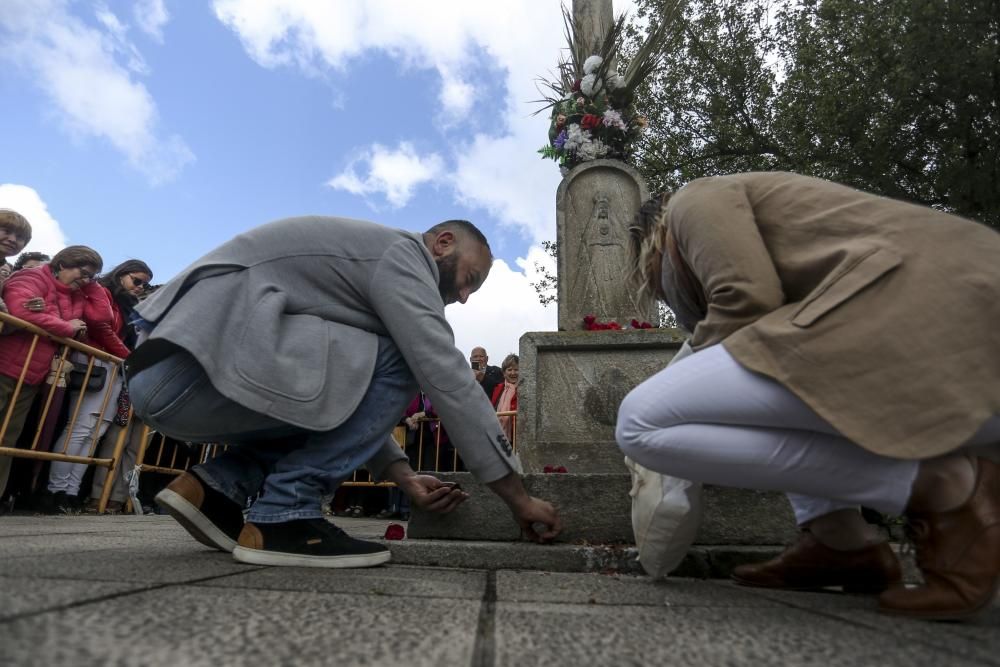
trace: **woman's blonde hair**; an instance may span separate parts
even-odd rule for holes
[[[638,290],[640,298],[649,297],[662,298],[661,278],[663,254],[666,250],[667,237],[666,208],[671,193],[665,192],[653,196],[643,204],[636,216],[635,222],[629,229],[630,243],[629,243],[632,266],[629,279]]]
[[[501,365],[501,370],[506,371],[510,366],[515,365],[519,365],[519,358],[517,354],[508,354],[503,361]]]

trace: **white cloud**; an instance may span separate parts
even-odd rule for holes
[[[527,257],[516,260],[520,271],[511,268],[502,260],[495,260],[488,278],[479,291],[472,295],[466,304],[454,304],[446,307],[446,315],[455,333],[456,346],[467,355],[473,347],[482,346],[488,351],[491,364],[498,365],[508,353],[518,353],[518,343],[520,336],[529,331],[554,331],[557,325],[557,308],[555,304],[544,307],[539,303],[536,292],[530,283],[539,279],[533,265],[537,261],[549,266],[550,260],[540,247],[535,246],[530,249]]]
[[[42,252],[51,255],[68,245],[66,237],[59,224],[50,214],[46,204],[35,190],[28,186],[16,184],[5,183],[0,185],[0,207],[15,210],[26,218],[32,226],[32,240],[24,250]]]
[[[472,108],[476,100],[476,94],[475,87],[462,79],[461,75],[450,72],[447,68],[439,68],[442,78],[442,84],[439,96],[439,101],[449,121],[455,122],[461,120]]]
[[[132,77],[148,71],[139,51],[127,38],[127,29],[114,14],[102,6],[95,13],[103,30],[92,27],[70,14],[65,0],[5,0],[4,11],[0,13],[0,29],[5,45],[0,55],[21,67],[52,101],[56,115],[68,132],[79,138],[97,137],[108,141],[125,156],[129,164],[154,184],[169,181],[196,158],[180,136],[163,136],[159,130],[156,104],[144,85]]]
[[[163,26],[168,22],[170,17],[162,0],[137,0],[133,8],[133,16],[140,29],[158,42],[163,43]]]
[[[554,163],[538,159],[529,152],[528,145],[541,144],[544,140],[531,143],[532,139],[519,132],[502,137],[478,134],[457,159],[457,165],[450,178],[457,198],[467,204],[484,207],[503,224],[523,228],[534,242],[555,239],[555,215],[556,193],[561,177]]]
[[[438,154],[419,155],[413,145],[402,141],[395,150],[376,144],[372,145],[365,155],[354,160],[338,175],[326,182],[330,187],[366,197],[375,194],[381,194],[394,208],[402,207],[408,202],[419,185],[436,179],[444,169],[444,162]],[[360,164],[363,175],[357,173]]]
[[[534,108],[525,103],[540,96],[534,85],[537,77],[554,69],[565,43],[559,2],[508,1],[499,12],[494,4],[464,0],[439,0],[427,3],[368,0],[363,3],[334,3],[305,0],[215,0],[215,15],[239,36],[249,56],[264,67],[295,66],[308,73],[325,69],[342,70],[350,60],[371,49],[388,53],[407,66],[435,70],[440,77],[439,101],[446,125],[458,122],[486,92],[504,86],[503,97],[487,101],[504,120],[494,131],[463,142],[453,142],[452,175],[441,174],[464,203],[485,208],[509,225],[524,229],[532,240],[555,238],[554,196],[560,177],[555,164],[541,161],[535,150],[545,143],[549,120],[544,115],[530,116]],[[347,175],[344,185],[358,185],[353,181]]]

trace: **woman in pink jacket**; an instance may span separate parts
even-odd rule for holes
[[[125,342],[129,332],[127,317],[138,296],[151,280],[152,273],[147,264],[139,260],[127,260],[94,283],[94,292],[85,305],[84,318],[88,325],[86,343],[123,360],[131,353]],[[119,368],[113,384],[107,384],[100,390],[84,391],[76,422],[66,429],[56,443],[54,451],[74,456],[90,456],[93,443],[106,433],[117,411],[119,398],[123,387],[123,376]],[[51,510],[73,510],[79,507],[78,495],[87,464],[56,461],[51,464],[47,490],[52,495],[44,500]],[[103,367],[109,381],[114,367],[111,363],[95,359],[94,368]],[[78,368],[86,366],[87,358],[74,352],[73,360]],[[70,404],[73,408],[80,400],[81,389],[70,392]],[[102,452],[107,458],[113,454],[114,442],[108,442]]]
[[[83,314],[90,295],[95,295],[99,286],[90,283],[91,278],[102,269],[102,259],[96,251],[84,246],[70,246],[55,255],[49,264],[16,272],[3,285],[3,296],[11,315],[29,322],[56,336],[71,338],[83,338],[88,330]],[[4,447],[13,447],[16,443],[33,400],[50,369],[50,364],[59,344],[40,336],[32,349],[34,334],[18,331],[0,337],[0,411],[0,421],[9,414],[9,421],[1,442]],[[0,493],[5,489],[11,458],[0,455]],[[27,305],[38,299],[44,304],[40,311]],[[20,392],[14,398],[14,391],[23,372],[24,376]],[[110,314],[110,304],[105,301],[106,310]]]

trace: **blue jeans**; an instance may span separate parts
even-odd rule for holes
[[[177,439],[193,442],[220,442],[232,445],[219,456],[193,468],[201,481],[243,506],[248,498],[262,493],[249,512],[248,520],[255,523],[274,523],[322,517],[321,500],[380,449],[417,390],[413,375],[394,342],[389,337],[379,337],[378,356],[371,381],[356,411],[334,430],[322,432],[304,430],[251,410],[228,399],[215,390],[200,364],[187,351],[179,350],[129,378],[129,390],[135,413],[154,429]]]

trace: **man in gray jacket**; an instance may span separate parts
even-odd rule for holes
[[[233,553],[237,561],[259,564],[357,568],[387,562],[390,553],[379,544],[353,539],[322,518],[321,499],[357,468],[365,464],[375,477],[395,482],[420,508],[449,512],[469,496],[429,475],[417,475],[389,434],[419,387],[429,395],[470,471],[504,500],[528,537],[541,542],[555,537],[561,529],[558,513],[548,502],[528,496],[521,483],[519,464],[489,402],[471,375],[443,313],[446,305],[465,301],[484,283],[493,257],[483,234],[468,221],[446,221],[419,235],[358,220],[307,216],[272,222],[240,235],[193,263],[137,309],[148,336],[128,361],[126,371],[135,414],[160,432],[187,441],[232,443],[226,452],[180,477],[156,498],[199,542]],[[245,522],[241,511],[246,499],[260,494]]]

